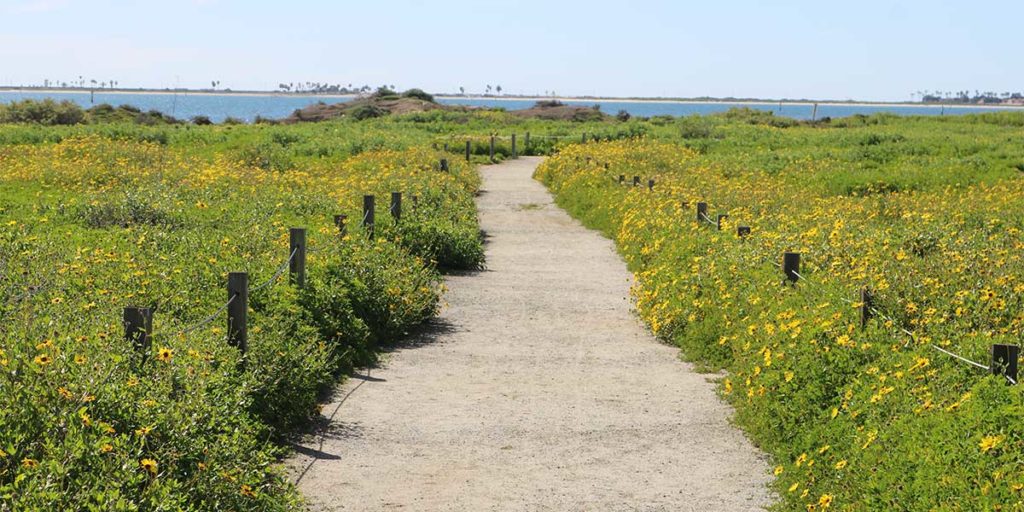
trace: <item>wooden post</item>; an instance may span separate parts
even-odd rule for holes
[[[467,140],[465,146],[465,158],[467,162],[469,162],[471,157],[471,140]]]
[[[748,226],[738,226],[737,229],[737,234],[741,239],[746,237],[750,235],[752,229]]]
[[[447,159],[446,158],[442,158],[439,163],[439,167],[442,172],[448,172],[449,170],[449,164]]]
[[[800,253],[786,252],[783,258],[783,270],[787,280],[795,284],[799,279],[800,263]]]
[[[529,155],[530,153],[530,133],[526,131],[524,139],[524,154]]]
[[[230,303],[227,312],[227,323],[228,343],[239,350],[244,357],[247,351],[247,341],[248,281],[248,275],[244,272],[229,272],[227,290]]]
[[[708,206],[706,202],[697,202],[697,222],[703,222],[707,217],[707,208]]]
[[[347,215],[340,214],[334,216],[334,225],[338,228],[340,237],[345,237],[347,233],[347,229],[346,225]]]
[[[634,176],[633,179],[632,183],[634,187],[639,186],[640,184],[640,176]]]
[[[495,162],[495,137],[493,134],[490,138],[489,154],[490,162],[493,163]]]
[[[514,132],[511,136],[511,156],[513,159],[517,159],[518,157],[516,141],[516,135]]]
[[[368,238],[372,239],[374,237],[375,205],[375,200],[373,195],[364,195],[363,202],[363,220],[362,225],[364,230],[367,234]]]
[[[990,369],[993,375],[1002,375],[1008,378],[1008,382],[1013,383],[1017,383],[1018,371],[1018,363],[1020,347],[1016,345],[996,344],[992,344],[991,351]]]
[[[866,328],[868,322],[872,315],[873,303],[873,298],[870,290],[866,287],[862,287],[860,291],[860,323],[862,329]]]
[[[401,217],[402,192],[392,192],[391,194],[390,213],[396,223],[400,221]]]
[[[625,175],[621,174],[619,176],[618,183],[621,185],[623,185],[625,181]]]
[[[581,143],[586,144],[587,140],[587,135],[585,131],[582,135],[581,139]]]
[[[289,265],[289,279],[291,284],[302,289],[305,285],[306,249],[306,230],[303,228],[290,228],[290,243],[289,254],[291,257]]]
[[[648,182],[648,187],[649,191],[653,191],[653,190],[655,184],[655,180],[653,179],[649,179]]]
[[[141,361],[145,362],[150,351],[151,346],[152,324],[152,309],[143,307],[125,307],[123,310],[123,323],[125,340],[131,344],[133,348],[141,357]]]
[[[728,218],[728,214],[719,214],[717,217],[717,228],[720,232],[722,229],[723,220]]]

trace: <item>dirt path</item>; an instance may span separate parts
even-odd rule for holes
[[[483,169],[484,190],[478,200],[482,225],[488,236],[488,271],[448,278],[447,307],[421,342],[392,354],[384,368],[365,378],[355,378],[338,391],[336,400],[324,408],[324,415],[333,418],[324,432],[306,442],[292,463],[300,488],[316,510],[501,511],[755,511],[767,503],[768,466],[742,434],[726,422],[731,411],[716,398],[713,385],[677,358],[677,350],[657,342],[632,314],[628,291],[632,279],[610,241],[584,228],[552,203],[550,194],[530,176],[540,159],[526,158]]]

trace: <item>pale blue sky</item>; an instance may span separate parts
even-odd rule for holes
[[[509,93],[633,96],[693,96],[889,100],[906,100],[918,89],[1024,91],[1021,30],[1024,2],[1005,0],[983,3],[940,1],[880,2],[709,0],[697,2],[642,0],[623,2],[483,1],[479,0],[354,2],[318,0],[271,1],[259,0],[0,0],[0,84],[41,83],[43,79],[71,80],[80,75],[131,87],[206,86],[219,79],[224,87],[269,89],[281,82],[307,81],[421,87],[430,91],[482,91],[487,84],[500,84]]]

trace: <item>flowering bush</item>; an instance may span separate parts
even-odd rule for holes
[[[935,346],[988,365],[987,351],[993,343],[1019,344],[1024,324],[1024,189],[1021,175],[1011,165],[1024,160],[1018,133],[965,118],[958,120],[887,119],[885,128],[868,125],[831,128],[744,126],[715,122],[723,137],[693,151],[677,142],[644,139],[572,146],[542,164],[536,175],[576,217],[612,237],[637,278],[634,290],[638,312],[657,336],[681,346],[684,356],[705,366],[730,371],[720,382],[721,394],[736,407],[736,421],[774,458],[779,510],[839,508],[845,510],[1004,510],[1021,508],[1024,473],[1018,458],[1024,446],[1021,388],[939,352]],[[783,286],[782,253],[789,251],[802,253],[801,281]],[[860,289],[871,289],[876,312],[864,329],[860,328]],[[628,186],[633,175],[655,179],[654,189]],[[709,203],[708,219],[696,219],[696,202]],[[736,235],[739,225],[751,227],[748,238]],[[720,232],[717,214],[727,214]]]
[[[282,450],[273,442],[317,412],[317,400],[340,372],[373,362],[379,350],[437,312],[440,290],[439,267],[474,268],[483,263],[473,198],[479,181],[472,168],[453,159],[449,173],[434,170],[440,154],[424,149],[383,149],[308,158],[295,152],[275,154],[283,164],[268,167],[244,157],[246,144],[262,144],[258,126],[232,132],[208,127],[225,138],[223,145],[165,144],[91,134],[63,138],[60,142],[0,146],[0,331],[0,510],[284,510],[300,508],[300,500],[276,462]],[[249,350],[243,363],[238,351],[226,343],[225,314],[215,314],[227,299],[225,283],[229,271],[247,271],[250,276]],[[308,228],[308,285],[301,289],[271,279],[288,257],[288,227]],[[124,337],[120,311],[128,305],[155,308],[151,348],[139,352]],[[376,239],[368,241],[360,227],[362,194],[378,196]],[[403,191],[406,201],[401,223],[394,222],[386,212],[389,192]],[[348,214],[348,237],[340,238],[333,215]],[[277,139],[279,147],[304,141]],[[412,208],[411,196],[422,199]]]

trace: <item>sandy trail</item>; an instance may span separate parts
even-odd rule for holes
[[[304,442],[289,465],[314,510],[363,511],[398,510],[421,511],[726,511],[757,510],[769,502],[767,463],[746,438],[726,421],[731,411],[715,395],[713,384],[678,359],[676,350],[655,340],[632,313],[628,296],[631,277],[610,241],[586,229],[553,204],[550,194],[530,176],[540,159],[526,158],[483,168],[484,186],[478,201],[483,229],[487,234],[488,271],[447,277],[449,305],[429,330],[390,356],[384,368],[350,380],[324,409],[330,425]]]

